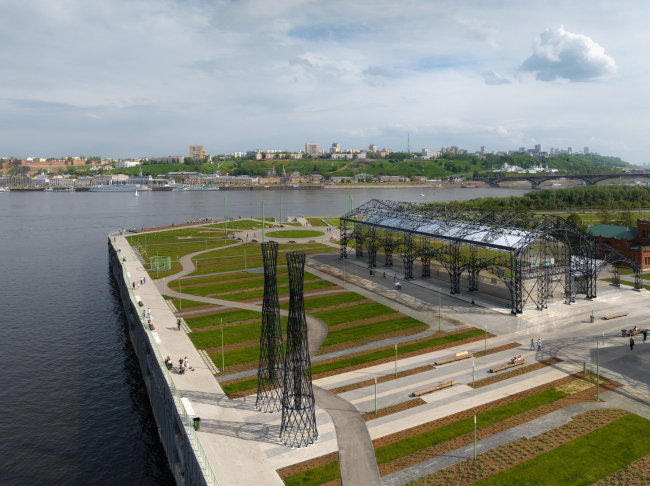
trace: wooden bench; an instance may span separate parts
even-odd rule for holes
[[[472,357],[474,356],[467,351],[463,351],[461,352],[456,353],[454,357],[434,362],[435,365],[439,365],[446,364],[453,362],[458,361]]]
[[[645,331],[650,332],[650,328],[646,328],[648,329],[626,330],[625,329],[625,334],[623,334],[623,337],[630,336],[643,333]]]
[[[520,365],[524,364],[528,361],[525,359],[520,359],[522,360],[518,360],[513,363],[507,363],[504,365],[498,366],[494,368],[490,369],[490,372],[494,373],[510,368]]]
[[[629,313],[628,312],[625,312],[621,313],[607,313],[604,318],[606,320],[615,319],[613,318],[623,317],[629,315]]]
[[[456,384],[456,380],[450,380],[428,388],[413,392],[413,396],[416,397],[436,391]]]

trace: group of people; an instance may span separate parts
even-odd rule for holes
[[[326,230],[326,232],[331,232],[332,230],[331,226],[330,228],[329,226]]]
[[[537,351],[541,351],[542,349],[542,343],[541,339],[538,339],[537,342]],[[530,348],[530,350],[535,350],[535,344],[534,339],[531,339]]]
[[[144,285],[146,283],[146,279],[145,277],[141,277],[138,282],[134,281],[132,283],[133,290],[140,287],[140,285]]]
[[[510,363],[514,364],[514,363],[523,359],[521,355],[520,355],[513,357],[510,361]]]

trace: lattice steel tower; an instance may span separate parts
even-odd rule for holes
[[[260,341],[260,354],[258,372],[258,384],[256,408],[263,412],[274,412],[282,410],[282,402],[283,382],[282,378],[284,355],[280,311],[277,287],[277,263],[278,245],[275,241],[261,244],[264,267],[264,293],[262,311],[262,323]]]
[[[315,416],[315,401],[313,393],[311,371],[303,293],[305,253],[289,252],[286,255],[289,276],[290,300],[283,385],[282,416],[280,438],[282,444],[293,447],[302,447],[314,443],[317,439],[318,435]]]

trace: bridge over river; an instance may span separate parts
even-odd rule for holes
[[[530,182],[533,188],[538,188],[543,182],[568,179],[579,180],[583,182],[587,185],[595,185],[602,181],[610,179],[628,179],[633,180],[650,179],[650,174],[601,174],[547,175],[527,175],[523,174],[514,176],[498,176],[471,178],[472,181],[481,181],[497,188],[501,182],[510,181],[526,181]]]

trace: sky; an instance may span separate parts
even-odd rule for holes
[[[302,150],[308,141],[327,149],[336,141],[344,148],[367,148],[370,144],[396,151],[406,150],[408,135],[412,152],[455,145],[473,152],[485,145],[489,151],[531,148],[536,144],[582,151],[584,147],[634,163],[649,162],[648,84],[650,41],[646,25],[650,4],[640,1],[522,1],[329,0],[0,0],[0,157],[56,156],[149,157],[188,154],[190,144],[202,145],[211,154],[262,149]]]

